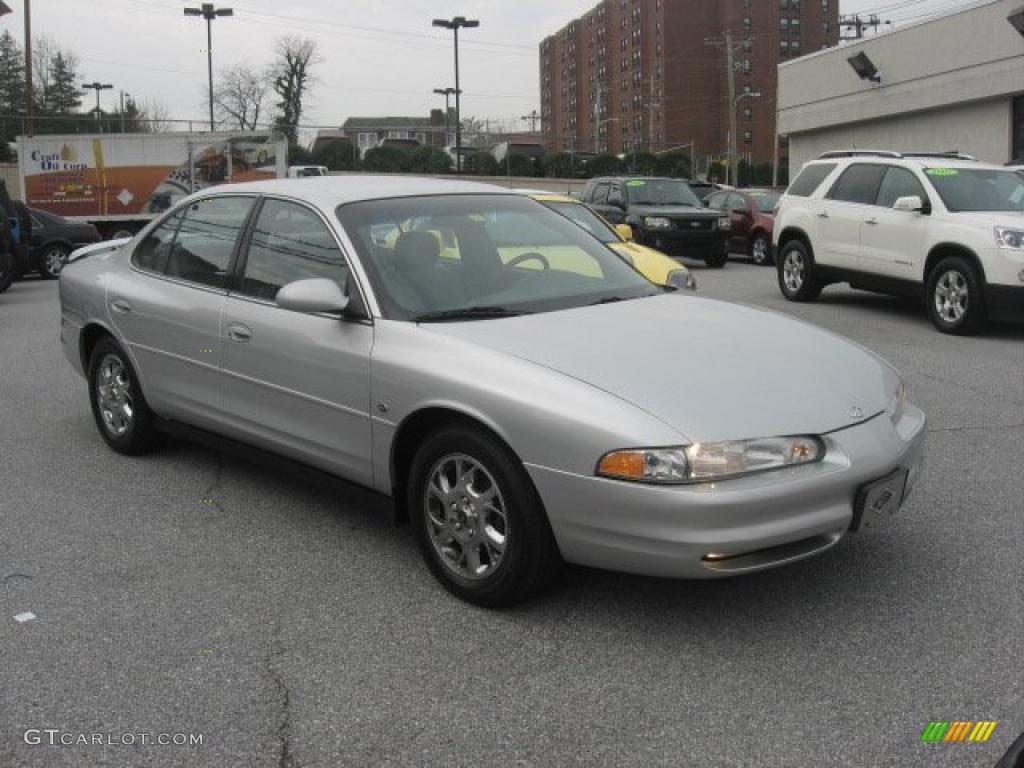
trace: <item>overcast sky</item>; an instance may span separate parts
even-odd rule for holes
[[[461,15],[481,20],[481,28],[461,33],[462,115],[508,122],[539,108],[538,81],[538,41],[595,4],[596,0],[271,0],[225,0],[216,4],[234,8],[235,17],[218,19],[213,25],[214,68],[240,63],[263,65],[270,63],[275,39],[283,34],[315,38],[322,58],[303,123],[338,127],[347,116],[395,114],[424,115],[444,102],[431,89],[453,85],[452,33],[431,28],[431,18]],[[77,55],[82,82],[97,80],[114,84],[114,90],[102,93],[104,106],[113,108],[121,88],[144,103],[155,100],[164,105],[170,117],[203,120],[206,76],[206,22],[182,15],[186,3],[173,0],[37,0],[33,5],[33,36],[45,35]],[[889,9],[883,16],[903,24],[928,13],[969,4],[972,0],[841,0],[842,13]],[[23,0],[5,0],[15,13],[0,18],[0,24],[23,41]]]

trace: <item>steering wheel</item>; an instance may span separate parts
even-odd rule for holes
[[[525,261],[532,260],[536,260],[540,262],[545,270],[550,269],[550,262],[545,256],[537,252],[526,252],[515,257],[505,264],[506,269],[507,268],[513,267]]]

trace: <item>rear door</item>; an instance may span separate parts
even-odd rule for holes
[[[911,170],[891,165],[886,171],[878,192],[876,207],[865,220],[861,238],[862,265],[866,271],[905,280],[920,280],[925,258],[926,238],[931,215],[921,212],[896,211],[892,207],[899,197],[917,196],[928,206],[929,199],[923,187]]]
[[[826,198],[818,203],[818,237],[814,245],[815,263],[849,270],[861,269],[861,234],[864,220],[874,213],[879,187],[887,166],[873,163],[854,163],[845,169],[833,185]]]
[[[592,198],[589,202],[593,208],[599,212],[603,217],[610,221],[612,220],[611,212],[615,209],[608,205],[608,195],[610,184],[609,182],[599,182],[594,186]]]
[[[329,314],[308,314],[280,309],[274,302],[278,290],[289,282],[310,278],[328,278],[347,288],[351,269],[327,224],[316,210],[294,201],[267,198],[258,212],[239,265],[239,276],[226,299],[222,326],[224,402],[230,431],[247,440],[370,486],[372,482],[370,452],[370,356],[374,330],[370,321],[355,321]],[[361,301],[353,279],[351,299]]]
[[[146,236],[133,250],[131,270],[116,273],[106,295],[110,320],[126,342],[136,362],[148,402],[161,416],[180,419],[203,426],[218,424],[222,402],[220,369],[220,318],[226,294],[226,280],[255,197],[228,195],[198,200],[172,214]]]

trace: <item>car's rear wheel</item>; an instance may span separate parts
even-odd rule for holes
[[[750,247],[750,256],[754,264],[761,266],[766,266],[772,264],[771,246],[770,242],[765,234],[759,233],[751,240]]]
[[[927,285],[927,305],[930,319],[937,329],[944,333],[956,335],[968,335],[981,331],[986,319],[982,282],[976,270],[965,258],[952,256],[941,260],[930,272]]]
[[[91,354],[89,368],[89,387],[91,406],[100,434],[109,446],[118,453],[129,455],[138,455],[157,449],[163,442],[164,437],[156,428],[156,418],[146,403],[136,374],[127,355],[118,343],[108,336],[104,336],[96,344]]]
[[[407,503],[420,549],[430,570],[446,589],[466,601],[486,607],[504,607],[532,597],[553,582],[561,570],[562,562],[539,496],[517,457],[504,445],[484,431],[469,425],[451,424],[430,434],[418,449],[413,460],[407,486]]]
[[[779,287],[784,297],[791,301],[800,302],[814,301],[820,294],[823,286],[815,274],[813,257],[809,247],[800,240],[789,240],[781,245],[777,266]]]
[[[37,268],[41,276],[46,279],[57,279],[60,273],[67,261],[70,251],[66,246],[59,244],[49,244],[42,249],[37,259]]]

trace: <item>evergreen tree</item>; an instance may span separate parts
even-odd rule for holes
[[[82,106],[82,93],[77,86],[77,62],[74,55],[58,50],[54,57],[50,77],[50,82],[46,96],[46,108],[49,113],[55,115],[69,115]]]
[[[4,30],[0,37],[0,114],[11,115],[22,113],[25,107],[24,56],[23,51],[9,30]]]

